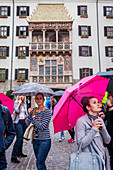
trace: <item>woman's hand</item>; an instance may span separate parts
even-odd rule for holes
[[[101,120],[99,119],[93,120],[92,118],[92,123],[94,128],[98,130],[98,129],[103,130],[104,128],[104,126]]]
[[[33,108],[29,108],[28,111],[29,115],[30,113],[31,115]]]

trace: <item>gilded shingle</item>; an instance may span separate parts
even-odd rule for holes
[[[39,4],[31,17],[28,22],[71,22],[73,21],[71,17],[69,15],[67,10],[63,4]]]

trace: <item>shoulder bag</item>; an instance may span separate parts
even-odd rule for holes
[[[31,144],[33,141],[33,136],[34,128],[34,124],[30,123],[30,124],[26,129],[23,136],[24,139],[29,140],[31,139]],[[37,108],[38,107],[35,107],[33,113],[34,116]]]
[[[102,170],[102,164],[100,156],[98,154],[91,152],[81,152],[81,145],[83,144],[80,144],[78,151],[72,154],[71,153],[69,165],[69,170]]]

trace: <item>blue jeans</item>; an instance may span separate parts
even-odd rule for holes
[[[23,135],[27,127],[27,126],[24,119],[23,119],[19,120],[20,121],[16,124],[14,124],[15,126],[16,136],[16,140],[13,148],[12,155],[13,158],[17,158],[19,154],[22,154],[23,138]]]
[[[45,161],[51,147],[51,139],[47,140],[36,140],[38,141],[34,140],[33,141],[33,147],[36,159],[36,163],[37,167],[38,170],[46,170],[46,168]]]
[[[3,168],[2,170],[7,170],[7,168]]]

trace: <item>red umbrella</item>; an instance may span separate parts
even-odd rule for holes
[[[0,99],[2,103],[2,105],[7,106],[9,110],[11,115],[13,114],[14,102],[13,100],[8,97],[3,93],[0,93]]]
[[[53,118],[54,132],[56,133],[61,131],[68,130],[72,129],[75,125],[78,118],[84,115],[85,113],[82,108],[81,101],[82,97],[86,96],[88,97],[93,96],[97,98],[99,102],[104,97],[105,93],[109,81],[110,80],[105,78],[95,75],[87,77],[86,77],[81,80],[76,84],[64,91],[63,95],[59,101],[54,108]]]

